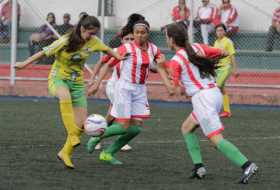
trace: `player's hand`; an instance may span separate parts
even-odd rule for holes
[[[234,78],[238,78],[240,75],[240,73],[236,71],[233,71],[232,74]]]
[[[174,86],[172,85],[168,86],[167,85],[167,89],[170,96],[174,96],[175,92]]]
[[[156,59],[157,64],[162,64],[166,62],[166,59],[164,55],[162,53],[159,57],[159,58]]]
[[[96,94],[96,93],[99,89],[100,85],[97,83],[95,83],[90,86],[89,87],[87,92],[88,96]]]
[[[14,67],[17,71],[18,70],[25,68],[23,67],[26,67],[26,63],[24,62],[17,62]]]

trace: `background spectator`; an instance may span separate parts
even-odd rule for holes
[[[79,21],[84,15],[88,15],[88,13],[87,12],[81,12],[79,15]]]
[[[219,23],[220,25],[220,17],[218,9],[215,5],[210,3],[210,0],[202,0],[202,6],[198,8],[197,15],[195,23],[196,26],[200,26],[200,31],[202,36],[203,42],[203,43],[208,44],[209,44],[209,33],[213,33],[215,28]]]
[[[32,55],[42,50],[42,48],[49,45],[54,41],[57,39],[57,38],[53,32],[47,25],[48,24],[45,24],[40,27],[38,32],[32,34],[29,41],[28,45],[30,53],[30,55]],[[47,22],[51,25],[56,29],[57,29],[56,20],[54,13],[51,12],[47,14]],[[46,58],[46,60],[43,59],[42,63],[46,64],[50,64],[53,62],[53,58],[49,59],[50,58]]]
[[[189,22],[188,20],[190,15],[190,12],[186,5],[186,1],[184,0],[178,0],[178,5],[173,8],[172,13],[172,19],[174,22],[178,22],[182,24],[186,30],[188,28]]]
[[[221,22],[226,26],[227,30],[227,36],[230,36],[238,32],[239,30],[239,17],[237,9],[232,5],[230,0],[222,0],[222,5],[220,6]]]
[[[0,42],[9,42],[10,40],[11,30],[12,12],[12,0],[9,0],[5,2],[0,6],[2,7],[0,10]],[[18,21],[18,26],[19,26],[21,11],[21,9],[19,3],[17,3]]]
[[[63,24],[58,26],[57,29],[59,34],[62,35],[66,34],[69,30],[73,28],[73,26],[74,25],[70,24],[71,17],[69,13],[65,13],[63,16]]]
[[[273,49],[274,42],[276,35],[279,39],[280,35],[280,7],[278,7],[274,12],[272,20],[272,24],[269,29],[267,37],[266,50],[267,51],[272,51]]]

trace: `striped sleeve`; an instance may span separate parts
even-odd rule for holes
[[[68,41],[68,37],[64,36],[61,37],[57,40],[52,43],[52,44],[48,46],[43,48],[43,50],[44,54],[48,57],[53,55],[57,53],[59,51],[65,46],[67,45]]]
[[[173,60],[172,60],[168,62],[169,66],[170,70],[171,68],[171,73],[172,79],[174,83],[175,86],[179,86],[180,84],[181,74],[182,70],[181,66],[177,61]]]
[[[128,53],[126,48],[125,45],[121,45],[117,50],[120,55],[124,55]],[[110,66],[112,67],[116,65],[121,61],[115,58],[113,56],[110,61]]]

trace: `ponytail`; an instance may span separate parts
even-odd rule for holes
[[[80,19],[76,27],[70,32],[69,37],[69,43],[65,50],[68,52],[74,52],[78,50],[85,42],[82,38],[81,35],[81,29],[82,25],[85,29],[90,29],[94,27],[100,28],[100,23],[96,17],[85,14]]]
[[[194,51],[187,38],[185,29],[183,28],[179,25],[175,24],[172,24],[167,27],[167,33],[168,37],[172,38],[177,46],[184,48],[188,56],[190,62],[196,66],[199,70],[200,74],[202,78],[213,76],[214,77],[216,76],[215,69],[217,68],[217,64],[218,60],[211,59],[204,57],[198,56],[196,52]]]

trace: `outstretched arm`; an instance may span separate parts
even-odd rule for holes
[[[25,61],[16,63],[15,68],[18,69],[22,69],[31,64],[35,61],[39,60],[40,59],[45,56],[44,52],[42,51],[39,52],[33,55],[27,59]]]

